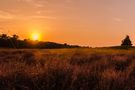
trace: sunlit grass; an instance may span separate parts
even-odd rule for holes
[[[31,50],[27,49],[15,50],[11,49],[9,50],[3,49],[1,49],[0,54],[0,90],[54,90],[133,90],[134,87],[133,87],[135,75],[135,50],[131,49],[131,50],[109,49],[53,49]]]

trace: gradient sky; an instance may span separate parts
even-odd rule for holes
[[[96,47],[97,46],[107,46],[118,45],[122,42],[121,41],[126,35],[130,35],[132,41],[135,41],[135,0],[0,0],[0,33],[7,33],[11,35],[13,34],[17,34],[19,35],[21,39],[28,38],[30,37],[31,33],[36,32],[41,33],[42,35],[42,40],[47,41],[52,41],[62,43],[74,44],[83,45],[87,45]]]

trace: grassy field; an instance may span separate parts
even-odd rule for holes
[[[20,50],[0,49],[0,90],[135,90],[135,50],[131,49],[131,50],[105,49],[67,49],[35,50]]]

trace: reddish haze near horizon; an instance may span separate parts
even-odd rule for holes
[[[122,39],[127,35],[131,36],[132,41],[135,41],[135,9],[134,11],[135,5],[134,6],[135,0],[0,0],[0,33],[7,33],[11,35],[13,34],[17,34],[19,35],[21,39],[28,38],[30,38],[31,34],[36,32],[42,36],[42,40],[47,41],[51,41],[55,42],[73,44],[84,45],[95,46],[93,47],[100,46],[107,46],[120,45]]]

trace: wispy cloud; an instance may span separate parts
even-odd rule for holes
[[[19,0],[17,1],[22,1],[33,5],[37,7],[43,7],[47,5],[53,4],[54,6],[54,4],[57,5],[61,5],[71,3],[72,1],[76,1],[74,0]]]
[[[121,18],[115,17],[113,18],[115,22],[121,22],[123,20]]]
[[[8,12],[0,10],[0,19],[13,19],[14,17],[14,15]]]
[[[24,18],[31,19],[56,19],[56,17],[51,16],[39,15],[35,15],[31,16],[27,16]]]
[[[48,1],[44,0],[18,0],[16,1],[24,2],[28,3],[36,7],[43,7],[44,6],[43,1],[44,3]]]
[[[56,19],[56,18],[52,16],[42,15],[19,15],[11,13],[4,11],[0,10],[0,20],[23,20],[36,19]]]
[[[69,3],[75,0],[17,0],[19,1],[32,2],[65,2]]]
[[[29,7],[27,12],[25,13],[23,13],[25,9],[23,11],[22,7],[20,10],[20,8],[14,9],[12,10],[16,10],[17,11],[12,11],[11,13],[11,10],[13,9],[8,9],[8,11],[4,11],[1,7],[0,12],[0,20],[5,19],[9,20],[14,19],[22,20],[35,19],[56,19],[57,15],[55,18],[54,14],[58,11],[60,12],[60,9],[58,8],[73,8],[70,6],[68,6],[68,4],[66,6],[66,3],[72,3],[71,2],[76,0],[14,0],[17,1],[19,3],[21,3],[21,5],[25,5],[26,3],[26,8],[29,4],[30,6],[30,7]],[[44,7],[42,8],[37,8],[35,9],[35,7]],[[31,6],[32,4],[34,7],[34,8],[32,7]],[[55,9],[56,6],[56,11]]]
[[[117,22],[121,22],[121,19],[119,18],[115,18],[113,19]]]
[[[65,0],[66,3],[70,3],[74,0]]]

